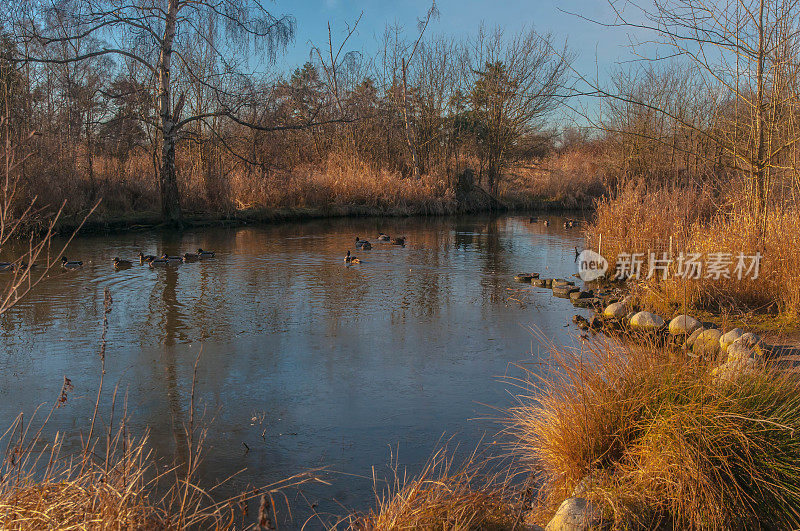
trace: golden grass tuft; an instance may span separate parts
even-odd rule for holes
[[[376,508],[366,514],[352,515],[342,523],[350,529],[367,531],[410,530],[505,530],[513,528],[518,519],[508,495],[510,491],[507,482],[498,480],[498,476],[485,473],[485,463],[481,463],[479,457],[474,455],[463,464],[457,467],[445,449],[441,449],[433,455],[419,475],[412,479],[407,479],[395,469],[394,482],[382,491],[376,488]]]
[[[732,384],[714,381],[703,364],[669,361],[668,353],[649,348],[632,349],[606,344],[595,344],[580,351],[550,348],[555,365],[548,374],[531,378],[529,392],[510,412],[510,430],[518,440],[516,451],[540,480],[539,512],[550,515],[584,478],[589,478],[585,496],[603,508],[605,519],[618,528],[733,529],[789,529],[800,525],[800,390],[800,378],[795,374],[766,369],[744,374]]]

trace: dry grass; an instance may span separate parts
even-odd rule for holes
[[[433,455],[420,474],[411,480],[394,469],[394,480],[390,486],[381,490],[376,486],[376,508],[367,514],[351,516],[339,524],[350,529],[369,531],[408,530],[511,530],[520,519],[519,510],[514,508],[509,498],[510,489],[507,481],[501,480],[499,475],[486,473],[485,464],[479,456],[473,455],[464,463],[457,467],[445,449],[441,449]]]
[[[587,475],[590,479],[587,496],[603,508],[605,518],[619,528],[730,529],[790,529],[800,525],[800,422],[800,381],[796,375],[765,370],[746,375],[732,384],[715,383],[708,375],[708,366],[668,361],[668,354],[651,349],[633,350],[596,344],[581,352],[551,348],[554,370],[545,376],[531,379],[529,392],[511,412],[511,431],[518,438],[517,451],[541,480],[540,513],[549,514]]]
[[[553,205],[563,208],[585,208],[591,205],[593,200],[604,194],[605,190],[600,163],[593,149],[571,150],[561,154],[553,154],[531,165],[520,164],[510,169],[501,184],[501,194],[507,202],[517,205],[523,205],[530,208]]]
[[[655,278],[645,284],[641,301],[647,307],[668,316],[693,309],[721,312],[770,311],[796,316],[800,313],[800,263],[794,257],[795,250],[800,249],[800,207],[774,208],[769,213],[763,240],[759,241],[755,219],[743,205],[732,202],[737,195],[736,189],[721,197],[709,186],[701,187],[691,186],[679,188],[625,188],[614,197],[598,201],[596,221],[588,230],[590,245],[595,249],[601,245],[601,252],[613,267],[620,253],[644,253],[643,277],[647,275],[649,253],[670,253],[674,260],[668,280]],[[705,269],[701,279],[687,279],[676,275],[677,257],[681,254],[699,253],[706,263],[713,253],[729,253],[733,259],[730,278],[708,278]],[[752,274],[739,279],[734,271],[739,254],[750,255],[761,254],[759,277],[752,280]]]

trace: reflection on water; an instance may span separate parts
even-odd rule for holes
[[[399,447],[401,464],[413,467],[424,461],[442,434],[453,435],[467,448],[486,434],[491,441],[498,429],[492,407],[508,405],[507,386],[495,379],[511,370],[512,363],[529,359],[532,338],[525,326],[534,325],[557,342],[571,341],[565,323],[573,310],[568,301],[537,291],[524,308],[508,301],[514,273],[526,270],[556,277],[574,273],[574,247],[583,243],[578,229],[564,230],[558,217],[548,227],[515,217],[471,218],[323,220],[299,224],[195,230],[181,234],[152,233],[79,238],[70,246],[69,257],[86,262],[81,271],[54,274],[35,294],[2,317],[0,333],[2,344],[0,422],[6,424],[20,411],[31,412],[37,404],[54,401],[65,374],[76,385],[75,398],[57,412],[49,428],[64,430],[75,442],[91,415],[99,372],[98,352],[105,287],[114,299],[108,334],[106,381],[127,393],[128,412],[135,427],[151,426],[151,441],[161,456],[171,456],[181,446],[195,360],[202,347],[196,392],[207,419],[214,418],[207,446],[213,447],[202,470],[206,480],[222,479],[246,467],[223,495],[245,484],[262,484],[316,466],[370,476],[370,467],[386,464],[390,448]],[[370,479],[333,476],[334,486],[314,488],[313,495],[322,498],[320,507],[342,513],[333,501],[364,510],[372,500]],[[142,266],[114,273],[112,257],[133,258],[136,252],[177,254],[201,248],[215,250],[216,258],[155,271]],[[378,232],[407,236],[406,247],[375,243]],[[342,257],[350,248],[364,263],[344,268]],[[373,250],[359,251],[353,245],[356,236],[373,240]]]

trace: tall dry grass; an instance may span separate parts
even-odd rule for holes
[[[775,207],[769,210],[762,239],[755,217],[736,199],[738,194],[735,186],[723,194],[710,185],[677,187],[626,187],[614,196],[598,201],[596,220],[587,229],[589,244],[593,249],[599,249],[611,266],[611,275],[620,253],[644,253],[641,280],[647,280],[650,251],[660,259],[665,252],[672,261],[668,277],[665,281],[660,273],[644,283],[644,305],[667,315],[695,309],[718,311],[760,311],[781,312],[793,316],[800,314],[800,263],[793,255],[800,246],[800,207]],[[686,278],[678,272],[678,259],[682,252],[684,256],[699,254],[705,265],[700,279]],[[731,260],[729,277],[711,275],[706,267],[715,253],[728,254]],[[758,277],[754,279],[754,272],[740,276],[734,272],[741,253],[748,257],[760,253]]]
[[[539,511],[545,517],[587,477],[585,495],[603,511],[606,522],[620,529],[791,529],[800,525],[800,382],[797,374],[766,369],[742,375],[734,384],[714,381],[708,374],[707,365],[670,361],[667,353],[649,348],[636,350],[599,344],[576,351],[550,347],[553,370],[545,376],[530,377],[528,391],[510,412],[510,430],[517,438],[516,451],[540,480]]]
[[[330,529],[343,528],[368,531],[421,530],[427,531],[442,530],[485,530],[489,531],[512,530],[521,518],[519,506],[511,499],[512,490],[505,475],[489,471],[483,456],[475,454],[456,466],[452,455],[444,447],[434,453],[421,472],[415,478],[408,478],[394,467],[393,482],[381,490],[375,481],[376,505],[374,509],[365,514],[353,514]]]

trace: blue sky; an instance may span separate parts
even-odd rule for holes
[[[633,59],[628,45],[632,39],[640,38],[623,28],[609,28],[600,26],[569,13],[577,13],[586,18],[614,23],[615,16],[607,0],[437,0],[440,17],[432,22],[428,30],[429,35],[445,34],[461,37],[473,36],[482,22],[489,28],[500,26],[510,33],[530,26],[540,33],[552,33],[558,43],[566,40],[571,50],[577,55],[574,67],[583,74],[593,78],[598,74],[601,79],[606,78],[616,63]],[[342,38],[346,23],[353,23],[363,10],[363,16],[349,48],[362,51],[369,55],[377,50],[379,38],[387,24],[401,24],[410,36],[415,35],[417,18],[422,17],[430,5],[430,0],[404,0],[388,2],[372,0],[276,0],[267,7],[275,14],[291,14],[297,20],[297,31],[295,40],[275,66],[280,70],[289,71],[309,59],[310,42],[322,46],[326,44],[327,22],[331,22],[335,38]]]

